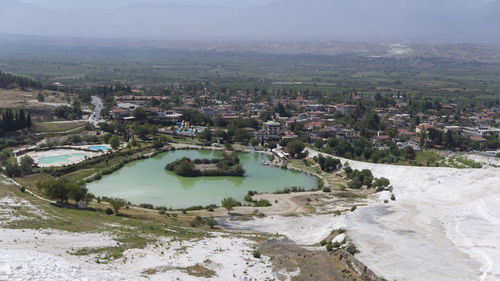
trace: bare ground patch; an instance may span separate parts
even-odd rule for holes
[[[157,267],[144,270],[142,273],[148,275],[155,275],[159,273],[166,272],[172,270],[179,270],[189,275],[197,277],[211,278],[217,276],[215,271],[209,269],[202,265],[198,264],[197,264],[193,266],[183,267],[173,267],[169,266]]]
[[[280,276],[279,272],[284,271],[293,272],[300,268],[300,273],[291,277],[291,280],[298,281],[306,280],[325,281],[329,281],[333,280],[340,281],[360,281],[364,280],[337,255],[321,249],[315,250],[311,250],[303,248],[288,240],[270,239],[260,243],[259,251],[263,254],[269,256],[273,265],[273,270]]]

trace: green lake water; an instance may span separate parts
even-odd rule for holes
[[[269,159],[268,155],[257,153],[239,153],[240,161],[246,171],[245,177],[199,177],[193,178],[181,177],[170,171],[164,169],[166,164],[184,157],[188,157],[192,159],[203,158],[209,159],[222,157],[222,152],[205,150],[178,150],[160,154],[152,158],[136,161],[129,163],[119,170],[87,185],[90,192],[97,196],[117,197],[125,199],[135,204],[148,203],[158,206],[163,206],[175,208],[183,208],[198,205],[220,204],[222,198],[231,196],[242,202],[248,191],[253,190],[261,192],[273,192],[287,187],[298,186],[307,189],[317,188],[317,182],[315,177],[310,176],[293,171],[261,165],[261,162]]]

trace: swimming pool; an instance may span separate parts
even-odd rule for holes
[[[106,151],[111,149],[107,146],[99,145],[95,146],[89,146],[88,148],[89,150],[100,151]]]
[[[178,129],[177,132],[178,133],[180,134],[185,133],[191,134],[195,132],[194,131],[193,129],[184,130]]]
[[[83,158],[87,155],[83,153],[71,153],[73,154],[58,155],[42,157],[38,159],[38,163],[41,164],[46,165],[64,163],[70,163],[73,157],[74,158]]]

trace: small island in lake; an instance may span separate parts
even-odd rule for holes
[[[240,163],[237,153],[228,154],[224,154],[223,159],[198,159],[192,160],[186,157],[183,158],[170,163],[166,165],[165,169],[171,171],[180,176],[188,177],[211,176],[236,176],[241,177],[245,175],[245,171]]]

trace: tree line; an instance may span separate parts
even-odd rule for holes
[[[17,110],[7,109],[2,110],[2,118],[0,122],[0,126],[1,130],[0,135],[6,132],[10,132],[32,127],[31,114],[22,109]]]
[[[39,82],[32,79],[14,75],[6,73],[4,73],[0,71],[0,88],[25,88],[42,89],[43,87],[42,83]]]

